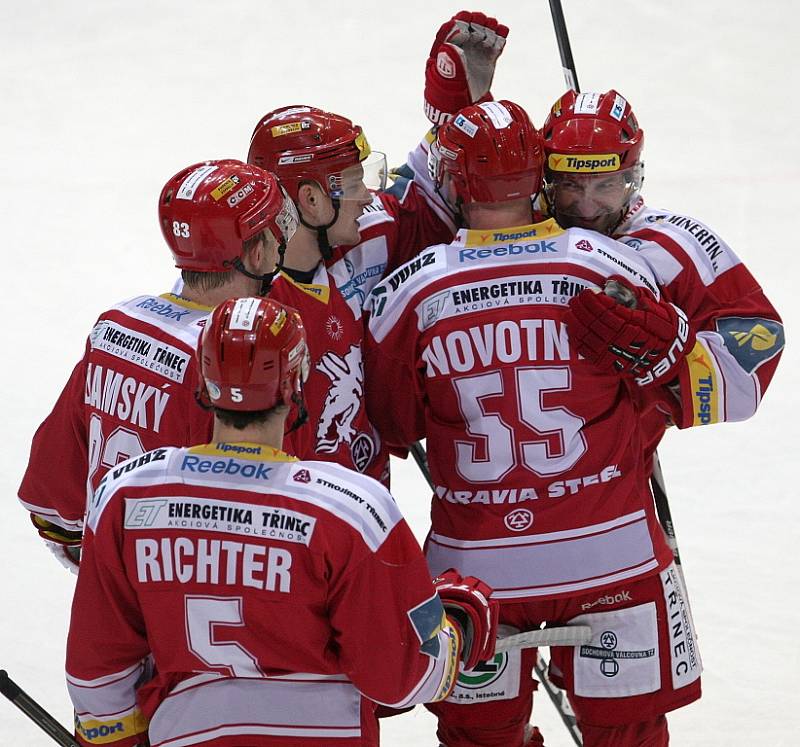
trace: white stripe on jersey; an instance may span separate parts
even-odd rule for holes
[[[340,293],[352,311],[355,319],[360,319],[366,298],[377,283],[381,280],[388,263],[388,246],[384,234],[366,240],[349,251],[340,259],[328,267],[328,271]]]
[[[144,295],[131,298],[116,304],[112,309],[133,318],[164,330],[191,348],[196,348],[199,335],[203,328],[196,323],[209,315],[210,311],[201,309],[190,308],[176,304],[158,295]],[[160,304],[171,305],[179,316],[173,318],[148,310],[140,305],[151,299]]]
[[[615,232],[622,240],[626,236],[642,230],[649,230],[661,234],[678,244],[686,256],[694,265],[703,282],[707,286],[712,284],[718,276],[742,262],[734,251],[707,226],[698,220],[672,212],[650,208],[642,203]],[[673,279],[667,275],[659,278],[659,284],[666,285]]]
[[[135,685],[142,675],[146,664],[142,661],[120,672],[90,680],[84,680],[71,676],[67,672],[67,687],[76,712],[96,716],[110,717],[115,715],[121,718],[136,709]]]
[[[653,271],[627,247],[608,237],[581,229],[562,230],[549,221],[542,223],[487,232],[485,240],[478,244],[467,244],[478,232],[461,229],[452,244],[431,247],[398,269],[377,286],[370,299],[371,316],[369,326],[376,341],[382,342],[406,310],[407,306],[424,287],[452,274],[469,278],[470,270],[480,274],[482,280],[490,281],[492,271],[501,270],[505,274],[510,263],[520,265],[520,271],[532,272],[540,265],[544,275],[551,263],[564,263],[583,268],[603,278],[620,274],[636,285],[646,287],[660,297]],[[426,321],[437,309],[430,310],[443,300],[444,292],[434,292],[418,300],[419,329],[430,327]],[[531,240],[526,243],[513,237],[528,235]],[[502,239],[490,241],[492,235]],[[584,280],[583,285],[592,285]]]
[[[370,549],[375,552],[403,517],[390,493],[378,482],[369,477],[332,463],[312,461],[295,462],[243,459],[170,447],[166,449],[157,449],[122,463],[109,471],[90,502],[87,523],[95,532],[105,507],[118,491],[127,487],[155,487],[162,485],[202,486],[224,490],[243,490],[266,495],[283,495],[320,508],[336,516],[357,531]],[[210,468],[202,472],[182,468],[187,457],[220,462],[237,469],[226,474],[213,473]],[[217,503],[241,504],[221,495]],[[191,495],[163,498],[178,501],[192,499]],[[151,496],[144,502],[153,504],[159,500],[159,496]],[[251,476],[241,475],[249,467]]]
[[[518,599],[580,591],[610,584],[654,570],[657,564],[644,510],[640,510],[607,522],[557,532],[483,540],[459,540],[435,533],[429,535],[426,552],[430,570],[435,575],[454,566],[464,575],[473,575],[487,582],[494,590],[494,597],[506,599]]]
[[[205,741],[213,737],[258,735],[328,738],[360,737],[360,694],[350,682],[293,680],[225,678],[220,680],[171,692],[157,708],[149,725],[150,744],[154,747],[180,747],[197,743],[199,736]]]

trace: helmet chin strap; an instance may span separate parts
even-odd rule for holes
[[[316,226],[307,222],[304,218],[301,210],[297,210],[300,223],[305,227],[317,233],[317,244],[323,260],[329,260],[333,254],[331,245],[328,238],[327,232],[338,220],[340,208],[340,202],[338,198],[330,198],[334,211],[334,215],[332,220],[326,224],[320,226]]]
[[[457,205],[453,206],[442,191],[439,184],[435,182],[434,189],[435,193],[439,196],[443,204],[449,213],[457,230],[467,226],[461,209],[463,202],[458,200]]]
[[[298,412],[297,416],[286,433],[291,433],[306,423],[308,419],[308,412],[304,402],[303,391],[304,386],[302,380],[300,382],[300,392],[293,393],[291,397],[293,403],[297,406]]]
[[[261,274],[254,273],[250,271],[244,266],[241,257],[237,257],[231,264],[234,268],[247,277],[261,281],[261,287],[259,291],[260,296],[267,296],[270,290],[273,279],[283,268],[286,249],[286,242],[283,238],[278,245],[278,260],[273,270],[267,273]]]

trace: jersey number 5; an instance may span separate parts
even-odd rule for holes
[[[243,599],[239,597],[222,597],[185,595],[185,617],[188,649],[211,669],[226,669],[230,675],[236,677],[265,677],[258,665],[256,657],[239,643],[229,641],[221,642],[216,639],[216,626],[244,627],[243,610]]]

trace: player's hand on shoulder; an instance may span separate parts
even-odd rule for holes
[[[449,569],[435,578],[433,582],[451,624],[458,629],[462,639],[461,660],[465,669],[473,669],[479,662],[492,658],[494,652],[499,614],[499,606],[496,600],[491,599],[492,589],[486,583],[472,576],[462,577],[453,569]]]
[[[441,26],[432,45],[426,65],[424,98],[426,115],[434,125],[441,125],[460,109],[471,104],[492,98],[489,94],[497,60],[504,48],[509,29],[494,18],[478,12],[461,11]]]
[[[66,529],[35,514],[30,514],[31,520],[39,535],[45,542],[48,548],[62,565],[73,573],[77,573],[79,563],[82,538],[82,532]]]
[[[695,334],[684,312],[678,307],[664,300],[658,300],[646,289],[632,285],[619,276],[607,280],[604,293],[588,288],[570,300],[565,322],[571,343],[584,358],[603,370],[631,377],[641,386],[668,384],[677,376],[677,368],[694,344]]]

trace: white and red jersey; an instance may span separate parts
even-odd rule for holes
[[[82,563],[75,594],[67,650],[67,678],[82,744],[132,745],[148,725],[150,747],[196,744],[243,745],[336,745],[355,747],[378,745],[373,700],[396,707],[445,698],[458,672],[458,639],[433,588],[423,554],[390,494],[376,481],[332,463],[298,461],[273,448],[251,443],[219,443],[191,448],[160,448],[111,469],[95,494],[88,511]]]
[[[425,548],[432,573],[452,567],[485,580],[500,599],[544,598],[585,592],[662,570],[671,559],[646,486],[640,417],[643,397],[634,382],[601,371],[578,357],[570,342],[563,318],[569,300],[583,289],[602,287],[606,278],[616,274],[659,295],[652,271],[625,247],[607,237],[580,229],[562,230],[553,220],[500,230],[461,230],[452,244],[429,248],[378,285],[371,296],[367,358],[367,398],[373,420],[388,444],[401,446],[426,436],[431,475],[435,484],[431,533]]]
[[[303,388],[309,416],[307,424],[286,436],[285,448],[302,459],[316,459],[335,462],[388,482],[388,451],[369,419],[364,402],[364,375],[362,353],[364,336],[363,305],[372,288],[387,274],[432,244],[452,239],[454,230],[415,181],[400,176],[391,189],[376,195],[359,220],[361,241],[355,246],[335,247],[333,256],[325,265],[320,264],[308,282],[301,282],[282,272],[273,283],[269,296],[300,311],[307,334],[311,363],[310,377]]]
[[[196,403],[197,373],[194,352],[203,322],[210,310],[169,293],[160,296],[142,295],[122,302],[100,315],[88,338],[82,360],[76,365],[52,412],[39,427],[32,442],[29,462],[19,490],[19,499],[29,511],[68,530],[81,530],[88,499],[107,470],[122,461],[162,445],[184,445],[209,440],[213,417]]]
[[[646,207],[640,197],[615,231],[616,238],[636,251],[651,266],[664,297],[684,310],[697,332],[697,340],[680,375],[680,409],[672,416],[679,428],[748,419],[756,411],[777,367],[784,344],[784,333],[781,319],[755,279],[730,247],[711,229],[695,219],[675,213]]]

